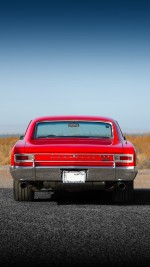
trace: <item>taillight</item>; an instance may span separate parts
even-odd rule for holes
[[[134,155],[132,154],[119,154],[115,155],[115,162],[117,166],[130,166],[134,165]]]
[[[16,163],[25,162],[33,162],[34,160],[34,155],[30,154],[15,154],[14,157],[15,157],[15,161]]]

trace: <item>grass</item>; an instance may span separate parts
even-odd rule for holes
[[[20,138],[18,137],[3,137],[5,138],[0,138],[0,165],[10,165],[10,158],[11,150],[16,141]]]
[[[144,169],[145,168],[150,168],[150,134],[146,135],[146,134],[142,135],[125,135],[127,140],[131,141],[135,147],[137,154],[137,164],[138,168]],[[0,165],[10,165],[10,158],[11,150],[16,141],[20,138],[18,137],[6,137],[4,138],[0,138]]]
[[[126,139],[132,142],[135,147],[137,155],[137,163],[138,167],[142,169],[146,168],[150,168],[150,134],[145,134],[141,135],[126,135]]]

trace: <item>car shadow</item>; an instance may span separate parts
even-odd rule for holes
[[[150,205],[150,188],[146,189],[141,188],[137,189],[134,189],[134,193],[133,200],[127,203],[114,203],[112,200],[112,196],[110,192],[99,191],[95,192],[62,192],[64,193],[58,192],[54,192],[50,191],[44,192],[36,192],[35,195],[34,202],[54,202],[58,205],[110,205]],[[0,196],[5,200],[6,196],[10,196],[8,197],[13,200],[13,189],[7,188],[0,188]]]
[[[58,206],[59,205],[72,205],[76,204],[81,205],[119,205],[150,205],[150,189],[134,189],[133,200],[129,202],[125,203],[114,203],[112,200],[112,196],[110,192],[99,191],[93,192],[49,192],[47,196],[40,198],[40,196],[41,192],[38,193],[38,197],[33,200],[37,202],[45,201],[56,202]]]

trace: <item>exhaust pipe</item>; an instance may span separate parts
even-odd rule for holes
[[[123,182],[117,182],[119,183],[115,183],[110,187],[105,189],[105,191],[110,192],[111,192],[117,189],[121,190],[125,190],[126,188],[126,184]]]
[[[20,187],[23,189],[25,189],[27,187],[28,183],[25,181],[23,181],[20,183]]]
[[[116,183],[114,184],[110,187],[105,189],[105,191],[110,192],[114,191],[117,187],[118,189],[118,184]]]
[[[124,182],[119,182],[118,185],[119,190],[125,190],[126,188],[126,186]]]

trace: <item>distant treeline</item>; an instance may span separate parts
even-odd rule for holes
[[[13,137],[19,137],[24,134],[0,134],[0,138],[4,138]]]

